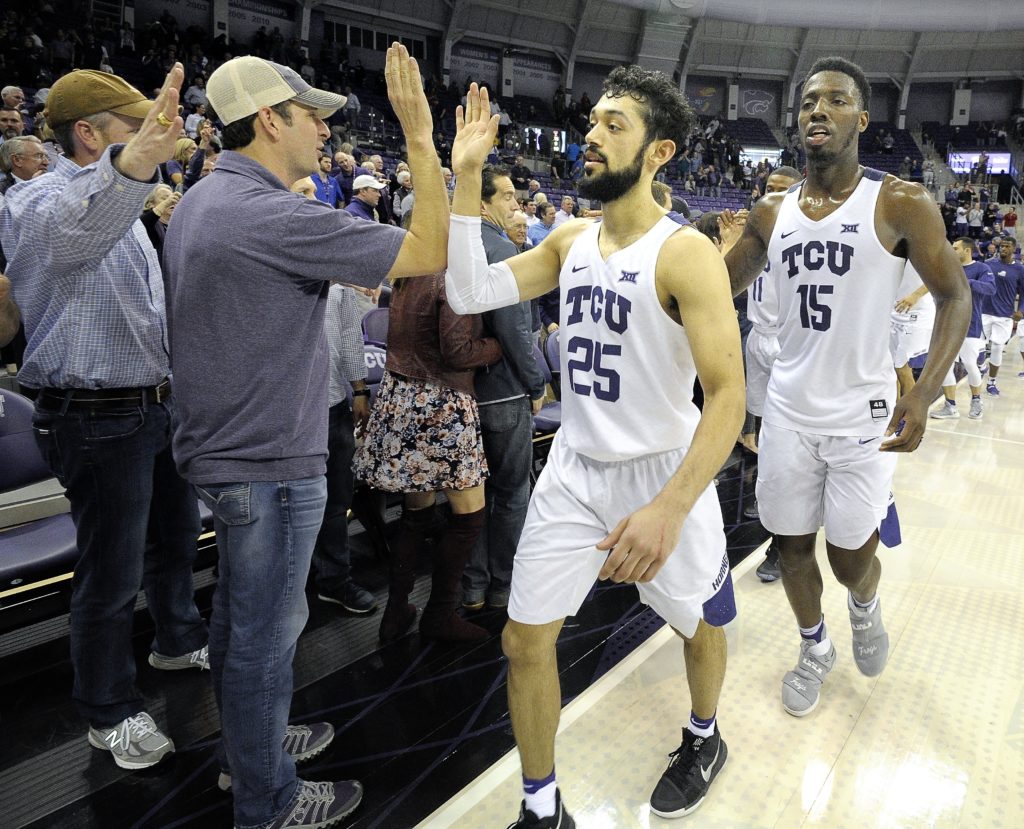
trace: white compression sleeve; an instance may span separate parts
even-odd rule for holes
[[[478,313],[515,304],[520,301],[519,288],[511,268],[504,262],[488,264],[481,236],[481,218],[453,214],[451,218],[448,245],[448,267],[445,278],[447,301],[450,307],[458,314]]]

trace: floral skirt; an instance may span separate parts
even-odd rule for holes
[[[408,378],[385,371],[362,442],[355,455],[353,466],[357,478],[364,480],[373,488],[389,492],[422,492],[446,489],[462,490],[481,485],[489,474],[483,449],[478,408],[475,400],[468,394],[424,381]]]

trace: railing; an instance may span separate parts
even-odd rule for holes
[[[120,26],[123,21],[124,4],[123,0],[91,0],[90,7],[91,17],[96,21],[108,21],[116,26]]]

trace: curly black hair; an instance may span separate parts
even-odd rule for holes
[[[629,97],[644,106],[644,119],[647,143],[657,140],[673,140],[678,151],[686,146],[687,139],[695,120],[693,110],[680,88],[663,72],[646,70],[636,65],[615,67],[603,81],[603,93],[612,98]]]
[[[868,111],[871,97],[871,89],[870,84],[862,68],[858,65],[844,58],[837,56],[829,56],[817,59],[804,77],[803,84],[804,86],[812,75],[827,71],[840,73],[852,78],[857,88],[861,99],[860,106],[862,111]]]

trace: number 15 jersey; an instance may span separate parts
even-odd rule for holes
[[[767,423],[794,431],[824,435],[869,437],[883,434],[891,416],[896,395],[896,378],[889,346],[889,320],[907,260],[891,255],[882,245],[875,232],[875,210],[885,173],[867,168],[852,194],[835,212],[817,222],[804,215],[799,206],[802,184],[795,185],[784,196],[768,248],[769,269],[779,298],[779,354],[771,373],[763,416]]]
[[[637,241],[603,259],[599,249],[600,222],[585,228],[574,241],[560,271],[560,353],[563,418],[561,432],[571,450],[598,461],[621,461],[689,446],[701,415],[691,400],[696,372],[686,331],[663,310],[656,292],[656,266],[663,244],[675,232],[691,232],[665,216]]]

